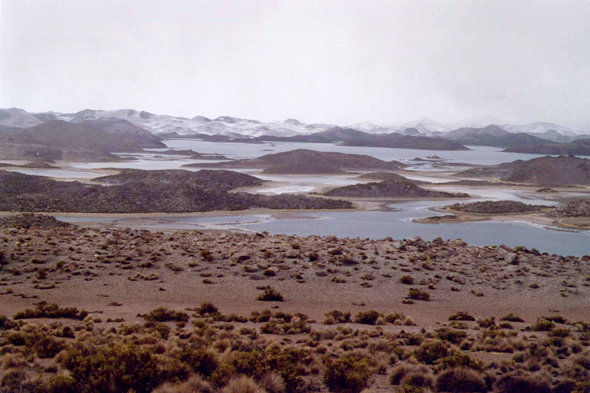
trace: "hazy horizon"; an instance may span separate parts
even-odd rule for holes
[[[426,117],[449,126],[475,122],[523,124],[539,121],[549,122],[577,129],[590,124],[589,43],[590,2],[584,1],[323,1],[280,2],[276,1],[111,1],[3,0],[0,5],[0,107],[17,107],[32,112],[76,112],[86,108],[110,110],[127,108],[182,117],[201,115],[213,118],[224,115],[274,122],[293,117],[304,122],[348,125],[363,122],[388,125]]]

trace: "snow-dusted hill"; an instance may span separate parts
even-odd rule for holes
[[[532,123],[523,125],[515,125],[505,124],[501,126],[505,130],[512,133],[523,133],[542,134],[546,132],[551,130],[555,131],[560,134],[566,136],[575,136],[578,134],[570,128],[551,123],[543,122],[536,122]]]
[[[211,119],[201,116],[190,118],[153,114],[148,112],[129,109],[109,111],[101,110],[86,110],[70,114],[51,113],[57,119],[72,122],[79,122],[85,120],[104,118],[117,118],[126,120],[155,134],[176,132],[180,135],[202,134],[213,135],[234,135],[255,137],[265,135],[287,137],[302,134],[309,134],[330,128],[333,125],[314,124],[306,125],[294,119],[289,119],[283,122],[270,122],[266,123],[255,120],[244,119],[228,116],[222,116],[215,119]]]
[[[8,109],[0,109],[0,125],[9,127],[26,128],[31,127],[42,123],[43,122],[34,116],[24,110],[16,108],[10,108]]]
[[[34,126],[50,120],[60,120],[76,123],[86,120],[92,120],[104,118],[109,119],[113,118],[126,120],[135,125],[156,134],[175,133],[182,135],[204,134],[209,135],[223,135],[239,137],[254,137],[265,136],[288,137],[299,135],[308,135],[334,128],[334,124],[306,124],[296,119],[288,119],[284,121],[265,122],[228,116],[221,116],[215,119],[211,119],[203,116],[196,116],[191,118],[156,114],[131,109],[111,110],[95,110],[87,109],[74,113],[45,112],[41,113],[30,113],[22,109],[12,108],[10,109],[0,109],[0,126],[26,128]],[[413,121],[387,125],[380,125],[368,122],[360,123],[343,127],[371,134],[383,134],[395,132],[403,134],[442,137],[447,133],[460,128],[451,128],[425,117]],[[551,140],[561,140],[560,135],[573,137],[584,132],[580,130],[576,132],[569,128],[550,123],[538,122],[524,125],[502,124],[501,128],[511,133],[526,133]],[[590,124],[588,129],[590,133]]]

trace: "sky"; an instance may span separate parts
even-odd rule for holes
[[[509,0],[430,0],[355,0],[296,0],[277,1],[233,0],[0,0],[0,108],[17,107],[33,112],[47,111],[74,112],[84,109],[133,109],[185,117],[226,115],[269,121],[296,118],[305,122],[320,122],[347,125],[366,121],[384,125],[408,121],[425,116],[445,124],[464,124],[472,122],[519,123],[546,121],[577,128],[590,124],[590,0]]]

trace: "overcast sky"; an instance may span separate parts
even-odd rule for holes
[[[365,121],[388,124],[426,116],[446,124],[476,119],[521,123],[544,120],[577,128],[590,122],[590,1],[494,0],[321,1],[317,0],[256,1],[190,0],[1,0],[0,107],[20,107],[26,110],[72,112],[84,109],[134,109],[186,117],[230,115],[269,121],[294,117],[306,122],[349,124]]]

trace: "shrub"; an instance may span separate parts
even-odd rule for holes
[[[436,337],[443,341],[447,341],[454,344],[458,344],[466,338],[467,333],[463,331],[446,328],[435,329]]]
[[[380,315],[377,311],[373,310],[371,310],[364,312],[360,312],[355,316],[354,321],[354,322],[362,324],[372,325],[376,325],[375,324]]]
[[[133,389],[136,393],[149,393],[162,382],[163,374],[158,365],[158,361],[155,356],[151,354],[149,350],[138,347],[132,344],[119,344],[106,348],[99,348],[78,343],[71,346],[58,357],[60,364],[70,371],[71,376],[79,387],[79,392],[126,392]]]
[[[36,340],[34,347],[38,357],[41,358],[53,358],[64,349],[65,349],[66,345],[63,340],[55,340],[53,337],[46,336]]]
[[[408,292],[407,298],[415,300],[428,301],[430,298],[430,294],[417,288],[410,288]]]
[[[79,391],[76,385],[76,381],[71,377],[66,375],[54,375],[48,380],[47,387],[47,393],[78,393]]]
[[[551,321],[549,321],[543,318],[538,318],[536,322],[528,328],[530,329],[528,330],[537,331],[552,331],[555,326],[555,324]]]
[[[472,369],[478,371],[483,371],[484,364],[482,361],[473,358],[468,355],[463,353],[460,351],[454,351],[452,355],[446,357],[441,359],[440,363],[443,368],[452,369],[465,368]]]
[[[400,283],[408,285],[412,285],[414,283],[414,279],[409,275],[403,275],[400,279]]]
[[[268,393],[281,393],[285,392],[286,387],[285,386],[285,382],[281,376],[274,372],[267,372],[260,378],[259,383],[262,389]]]
[[[369,380],[373,373],[374,361],[366,357],[353,353],[344,355],[339,360],[333,360],[329,358],[325,358],[324,362],[325,366],[324,377],[324,381],[329,390],[344,393],[359,393],[368,386]]]
[[[171,310],[161,307],[151,311],[142,317],[147,320],[145,321],[152,322],[166,322],[170,321],[183,322],[189,322],[189,315],[184,312]]]
[[[334,310],[325,314],[327,318],[332,318],[335,324],[336,323],[349,323],[351,320],[351,313],[349,312],[342,312],[338,310]]]
[[[433,377],[430,372],[426,373],[419,372],[419,373],[412,372],[405,376],[401,382],[402,386],[410,386],[416,388],[422,389],[427,388],[432,388],[434,383]]]
[[[258,296],[258,300],[263,301],[278,301],[282,302],[283,300],[283,296],[277,291],[271,287],[266,287],[263,293]]]
[[[538,377],[527,376],[505,375],[498,380],[495,385],[495,392],[500,393],[528,393],[532,392],[539,393],[551,393],[551,387],[547,381]]]
[[[34,309],[29,309],[19,312],[14,315],[14,320],[22,319],[45,318],[64,318],[78,320],[84,320],[89,313],[84,310],[79,310],[73,307],[60,308],[57,304],[48,304],[44,301],[38,303]]]
[[[492,317],[488,318],[480,318],[477,320],[477,324],[481,327],[485,329],[495,327],[495,317]]]
[[[180,383],[167,383],[159,387],[152,392],[154,393],[213,393],[214,391],[210,384],[202,379],[199,375],[194,375],[184,382]]]
[[[19,325],[17,323],[11,320],[7,317],[4,315],[0,315],[0,330],[10,330],[15,328]]]
[[[23,368],[17,369],[11,369],[5,372],[0,381],[0,386],[8,389],[5,391],[13,391],[17,392],[21,391],[20,387],[27,379],[27,375]]]
[[[214,258],[212,253],[211,252],[211,251],[205,249],[201,249],[203,250],[200,250],[200,255],[202,259],[209,262],[213,261]]]
[[[202,349],[195,350],[191,348],[184,348],[179,357],[182,362],[188,364],[193,371],[205,377],[209,377],[216,371],[219,366],[219,363],[213,353]]]
[[[426,374],[430,372],[430,371],[427,367],[422,365],[416,366],[404,364],[394,368],[389,377],[389,383],[393,385],[399,385],[406,376],[406,375],[414,373],[419,373]]]
[[[467,312],[459,311],[448,318],[449,321],[475,321],[475,318]]]
[[[517,322],[524,322],[524,319],[523,319],[518,315],[514,313],[509,313],[501,318],[500,321]]]
[[[219,313],[219,309],[212,303],[211,303],[205,302],[207,303],[201,303],[201,305],[197,308],[196,313],[202,316],[209,314],[217,314]]]
[[[255,381],[251,378],[241,375],[243,376],[237,376],[233,378],[229,381],[228,385],[219,391],[221,393],[264,393],[264,390],[257,385]]]
[[[418,361],[422,362],[426,364],[434,364],[438,360],[447,356],[448,350],[448,345],[439,340],[435,340],[423,343],[419,348],[414,351],[414,355]]]
[[[403,322],[406,318],[405,315],[402,314],[397,312],[394,312],[386,316],[385,317],[385,322],[394,324],[397,321]]]
[[[553,315],[549,316],[542,316],[541,318],[545,319],[545,320],[561,324],[565,324],[569,321],[564,317],[559,315]]]
[[[486,392],[488,391],[484,378],[480,373],[471,369],[463,368],[454,368],[444,371],[436,378],[435,389],[440,392],[457,393]]]

